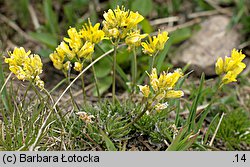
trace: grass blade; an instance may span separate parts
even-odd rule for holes
[[[104,140],[106,144],[108,151],[117,151],[116,146],[115,148],[114,144],[105,133],[104,131],[100,129],[100,133],[101,133]]]
[[[58,31],[59,33],[58,22],[57,18],[58,18],[56,14],[53,10],[52,1],[50,0],[44,0],[44,5],[43,3],[45,16],[46,17],[47,23],[52,34],[56,36],[57,34]]]
[[[191,132],[189,131],[194,130],[195,124],[195,120],[196,112],[198,105],[198,103],[200,99],[201,95],[204,82],[205,78],[204,72],[201,77],[200,83],[197,94],[194,101],[193,101],[190,111],[188,119],[186,123],[186,124],[188,127],[188,131]]]

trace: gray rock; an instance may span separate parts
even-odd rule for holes
[[[223,57],[229,55],[232,49],[238,47],[240,43],[240,35],[235,28],[229,29],[230,18],[220,15],[216,15],[218,16],[213,16],[201,23],[201,29],[179,47],[174,54],[172,61],[175,66],[182,66],[186,64],[190,64],[192,69],[194,69],[195,73],[199,75],[203,72],[207,75],[215,75],[214,65],[218,57]]]

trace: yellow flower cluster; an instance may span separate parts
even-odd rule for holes
[[[104,31],[106,36],[110,38],[117,38],[124,39],[130,31],[137,27],[137,24],[143,20],[145,18],[137,12],[130,11],[128,10],[126,11],[124,7],[122,7],[120,8],[118,5],[117,8],[113,10],[109,9],[107,13],[106,11],[103,16],[105,20],[103,22],[103,31]]]
[[[146,54],[150,55],[151,56],[161,50],[163,50],[165,44],[169,38],[168,36],[168,32],[165,31],[161,33],[159,29],[159,32],[157,36],[153,36],[153,40],[149,35],[149,41],[143,42],[141,44],[143,48],[143,52]]]
[[[140,90],[142,93],[144,97],[149,98],[149,102],[151,99],[151,102],[153,106],[157,111],[167,108],[167,102],[163,103],[159,103],[164,99],[179,98],[183,96],[184,94],[184,92],[180,90],[174,90],[174,88],[177,82],[183,75],[183,74],[180,68],[176,70],[172,73],[167,73],[163,71],[160,75],[159,77],[158,77],[156,68],[153,68],[151,74],[148,74],[150,79],[150,84],[152,88],[152,90],[149,89],[151,88],[147,85],[141,86],[143,85],[138,85]]]
[[[89,41],[89,42],[97,44],[98,43],[102,40],[104,39],[104,35],[105,35],[104,31],[100,30],[99,31],[100,23],[96,23],[93,27],[90,21],[90,18],[88,21],[88,24],[85,24],[85,27],[84,25],[81,31],[80,29],[80,34],[83,39],[85,39],[85,41]]]
[[[220,59],[219,57],[215,65],[215,70],[217,75],[224,75],[222,78],[221,85],[226,84],[233,82],[234,82],[238,81],[236,80],[237,76],[241,73],[246,66],[242,61],[245,57],[245,55],[240,51],[235,50],[237,49],[233,49],[231,53],[231,57],[225,57],[224,62],[223,60],[220,56]]]
[[[74,69],[77,71],[81,71],[83,67],[83,61],[91,59],[94,51],[94,48],[95,44],[100,42],[104,37],[104,33],[101,29],[100,31],[99,28],[100,24],[98,23],[93,26],[92,25],[90,21],[91,20],[88,20],[88,24],[85,24],[81,30],[77,31],[76,28],[71,28],[68,30],[68,34],[69,38],[64,38],[64,39],[56,49],[53,54],[52,52],[49,56],[53,63],[54,67],[58,69],[58,70],[62,70],[65,74],[71,66],[71,62],[74,62]]]
[[[147,36],[149,35],[147,34],[140,34],[140,30],[134,30],[127,34],[127,36],[125,40],[125,43],[130,47],[127,49],[131,50],[129,49],[134,46],[137,47],[141,45],[141,40]]]
[[[45,88],[44,87],[44,83],[40,78],[39,76],[42,72],[42,67],[43,65],[39,56],[35,54],[31,54],[31,51],[26,52],[24,48],[22,47],[18,48],[15,48],[13,52],[14,53],[8,52],[10,58],[5,58],[5,62],[9,64],[9,68],[11,72],[15,74],[19,80],[27,80],[33,82],[41,89]]]

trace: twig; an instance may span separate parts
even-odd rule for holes
[[[242,49],[248,46],[250,46],[250,41],[247,41],[243,43],[238,46],[239,49]]]
[[[225,114],[223,112],[222,115],[217,126],[212,138],[209,144],[210,148],[212,145],[214,140],[219,128],[223,118]]]
[[[163,29],[163,31],[172,32],[177,30],[180,29],[191,26],[193,26],[193,25],[201,22],[201,19],[199,18],[195,18],[197,19],[194,19],[190,21],[186,22],[183,24],[178,25],[176,26]],[[158,30],[157,32],[155,32],[149,35],[153,35],[151,36],[156,35],[158,34]]]
[[[150,21],[150,24],[153,26],[161,24],[163,24],[171,22],[175,22],[179,21],[180,18],[177,16],[173,16],[171,17],[161,18]]]
[[[199,17],[204,17],[218,14],[219,12],[216,10],[212,10],[208,11],[205,11],[193,13],[189,14],[188,17],[189,19],[193,19]]]
[[[26,39],[31,41],[36,42],[36,41],[25,32],[18,26],[14,22],[10,20],[5,16],[0,13],[0,19],[2,20],[12,28],[15,30],[22,36]]]

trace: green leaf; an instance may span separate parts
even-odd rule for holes
[[[44,5],[44,11],[46,20],[52,34],[56,35],[57,33],[58,31],[59,33],[58,19],[56,14],[53,10],[52,1],[50,0],[44,0],[43,7]]]
[[[177,135],[170,145],[167,149],[167,151],[184,151],[188,149],[188,148],[192,146],[192,145],[195,141],[199,133],[198,131],[196,134],[193,134],[193,132],[186,133],[188,132],[188,126],[184,126],[186,127],[182,127]]]
[[[199,87],[197,91],[197,94],[194,101],[193,102],[190,110],[189,111],[189,116],[187,121],[186,124],[188,127],[188,131],[193,130],[194,130],[195,122],[195,118],[198,105],[201,95],[204,82],[205,78],[205,76],[203,72],[202,74]]]
[[[46,45],[52,49],[56,48],[57,46],[57,39],[52,34],[48,33],[43,33],[37,32],[33,33],[35,32],[30,32],[30,34],[33,38],[42,43]]]
[[[203,123],[206,117],[210,110],[212,104],[211,103],[204,109],[203,113],[202,113],[200,118],[197,124],[196,130],[197,132],[200,128],[201,129]]]
[[[170,36],[172,39],[172,44],[177,44],[185,40],[186,40],[192,36],[192,31],[190,27],[185,28],[179,29],[171,33]]]
[[[112,70],[112,66],[111,66],[109,61],[107,57],[104,58],[100,61],[96,63],[95,68],[96,75],[98,78],[102,78],[110,74],[111,70]]]
[[[117,59],[117,63],[119,64],[123,64],[124,66],[125,63],[129,63],[130,59],[130,58],[133,54],[132,50],[130,53],[127,49],[128,48],[120,48],[117,52],[117,56],[116,54]]]
[[[133,1],[133,2],[131,6],[131,10],[134,11],[138,11],[141,15],[146,16],[150,14],[153,8],[153,1],[151,0],[137,0]]]
[[[48,55],[54,51],[50,49],[42,49],[40,50],[39,50],[38,54],[42,57],[47,58],[50,56]]]
[[[170,47],[172,44],[172,40],[173,38],[172,37],[170,38],[169,39],[165,44],[163,51],[161,51],[157,57],[157,63],[156,61],[157,66],[156,67],[158,71],[161,71],[162,66],[166,57]]]
[[[67,25],[73,25],[74,23],[75,21],[76,23],[76,16],[73,8],[71,2],[70,4],[64,5],[64,8],[63,6],[64,13],[67,19],[68,23]]]
[[[106,77],[99,79],[98,78],[98,83],[99,91],[101,95],[107,90],[108,90],[112,83],[112,77],[110,76],[106,76]],[[94,90],[94,96],[97,96],[97,92],[95,87]]]
[[[176,151],[178,147],[181,140],[184,136],[187,131],[188,127],[186,126],[184,127],[182,127],[177,135],[170,145],[167,149],[167,151]]]
[[[113,143],[109,138],[104,131],[100,129],[100,133],[101,133],[104,140],[106,144],[108,151],[117,151],[117,150]]]
[[[180,100],[176,100],[175,103],[176,108],[177,106],[176,111],[175,125],[178,127],[180,120],[180,114],[179,116],[181,109],[181,105],[180,107],[181,103],[180,105]],[[181,89],[181,88],[184,83],[186,79],[192,71],[190,71],[190,72],[186,74],[181,78],[180,77],[180,81],[177,82],[176,89]],[[188,65],[183,68],[183,72],[185,72]]]
[[[212,120],[205,135],[204,140],[204,144],[206,144],[208,140],[209,135],[212,129],[212,128],[216,122],[219,118],[220,113],[217,113],[216,115]]]
[[[143,21],[139,23],[141,26],[144,33],[148,33],[149,34],[153,32],[153,28],[150,23],[145,17]]]

